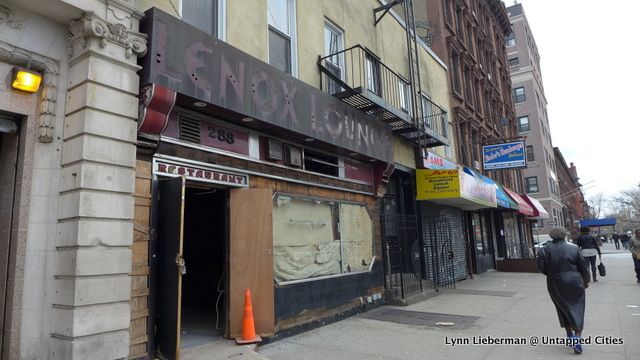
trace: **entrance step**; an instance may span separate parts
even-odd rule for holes
[[[439,294],[437,290],[433,288],[432,282],[429,280],[422,280],[422,293],[412,295],[402,299],[399,291],[385,290],[386,299],[385,303],[388,305],[397,306],[407,306],[421,302],[433,297]]]
[[[223,339],[214,342],[181,350],[180,356],[181,360],[270,360],[255,351],[257,344],[243,345],[238,345],[232,340]]]

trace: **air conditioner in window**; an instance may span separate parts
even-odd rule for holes
[[[273,139],[269,139],[268,141],[267,148],[267,156],[268,160],[275,161],[279,161],[283,160],[282,147],[282,143],[278,141]]]
[[[474,168],[477,170],[481,170],[481,166],[479,161],[475,160],[474,163]]]
[[[302,165],[302,153],[301,148],[290,145],[286,144],[288,145],[285,145],[285,163],[290,166],[297,167],[301,167]]]

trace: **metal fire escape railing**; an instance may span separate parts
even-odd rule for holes
[[[390,125],[395,135],[419,147],[430,147],[448,145],[447,132],[446,112],[422,95],[418,54],[418,45],[416,40],[413,16],[413,6],[411,0],[397,0],[374,10],[374,14],[383,10],[387,13],[393,5],[404,3],[404,15],[408,25],[406,38],[408,50],[409,68],[409,79],[404,78],[384,64],[371,52],[359,44],[343,50],[318,58],[318,64],[321,74],[321,89],[362,111],[379,119]],[[384,14],[376,20],[377,24]],[[444,114],[445,122],[441,122]]]

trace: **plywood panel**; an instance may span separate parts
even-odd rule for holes
[[[254,320],[257,333],[263,336],[273,336],[275,319],[274,312],[274,300],[272,240],[272,189],[266,189],[239,189],[231,190],[230,199],[230,245],[229,249],[230,269],[229,279],[230,283],[229,304],[230,304],[229,331],[230,337],[240,336],[244,304],[244,293],[246,288],[251,289]]]
[[[132,250],[131,291],[131,320],[129,329],[131,338],[130,345],[130,358],[147,358],[148,328],[147,324],[148,318],[148,277],[149,273],[148,260],[151,200],[151,162],[138,159],[136,163],[136,175],[134,201],[134,226]]]

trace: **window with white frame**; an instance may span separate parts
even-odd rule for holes
[[[516,33],[512,32],[507,36],[506,41],[506,47],[510,47],[515,45],[516,43],[515,34]]]
[[[328,21],[325,21],[324,32],[325,52],[325,56],[337,54],[333,56],[327,57],[325,61],[325,67],[334,75],[339,79],[344,80],[345,74],[344,53],[340,52],[344,50],[344,32],[334,24]],[[330,79],[328,83],[328,89],[329,94],[335,94],[343,91],[342,87],[340,87],[336,81]]]
[[[525,132],[530,131],[530,125],[529,121],[528,116],[521,116],[523,117],[518,117],[518,124],[517,122],[519,132]]]
[[[222,9],[225,0],[181,0],[181,14],[182,20],[215,37],[221,38],[221,24],[223,20],[221,17]]]
[[[525,102],[526,100],[525,88],[523,87],[519,87],[514,89],[513,90],[513,94],[514,102],[517,103]]]
[[[267,2],[269,41],[269,64],[286,73],[294,74],[295,62],[295,21],[294,17],[295,5],[295,0],[268,0]]]
[[[274,271],[275,280],[279,283],[304,280],[353,272],[368,271],[373,258],[373,224],[372,219],[364,205],[320,199],[308,198],[285,194],[275,194],[273,202],[273,237]]]
[[[433,110],[431,104],[432,104],[428,97],[426,95],[422,94],[421,98],[423,115],[424,126],[427,128],[431,128],[433,119],[432,120]]]
[[[534,177],[527,177],[525,178],[526,188],[526,192],[529,193],[535,193],[539,192],[538,181],[537,176],[532,176]]]
[[[398,89],[399,105],[401,110],[406,113],[410,115],[412,114],[411,107],[410,85],[406,82],[399,80],[398,83]]]
[[[366,67],[366,72],[367,90],[368,90],[378,95],[381,95],[380,74],[380,63],[376,57],[370,53],[366,53],[365,57]]]

